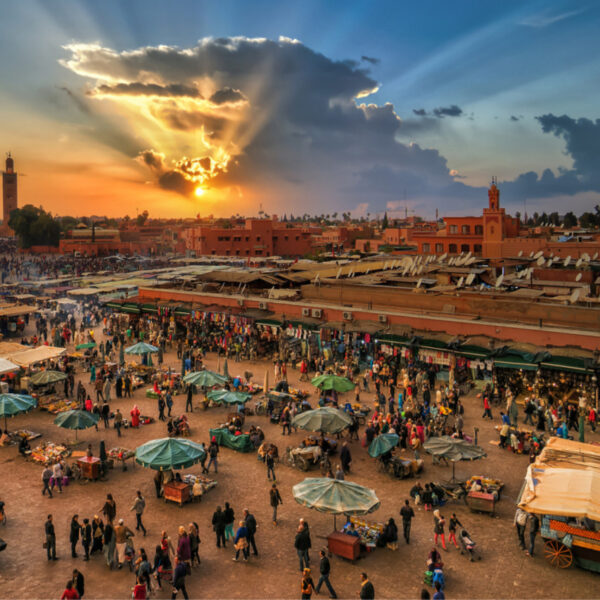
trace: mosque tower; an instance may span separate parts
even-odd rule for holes
[[[17,174],[14,170],[14,161],[9,151],[5,164],[6,168],[2,175],[3,207],[3,222],[0,231],[1,235],[10,236],[14,235],[13,231],[9,228],[8,223],[11,212],[17,208]]]

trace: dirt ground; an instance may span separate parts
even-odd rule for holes
[[[217,486],[198,504],[188,504],[181,508],[156,498],[152,479],[154,472],[138,465],[124,472],[119,468],[110,471],[107,482],[73,483],[51,499],[41,496],[41,467],[21,459],[15,447],[0,448],[0,497],[6,504],[8,524],[0,529],[0,535],[9,545],[0,555],[0,596],[4,598],[59,598],[74,567],[84,573],[87,598],[130,598],[135,577],[127,570],[109,571],[98,554],[86,563],[80,558],[71,558],[68,537],[69,520],[77,512],[81,520],[100,512],[106,493],[112,493],[117,503],[117,518],[124,518],[131,529],[135,524],[134,513],[130,511],[137,488],[142,491],[147,503],[144,520],[149,536],[134,538],[136,550],[143,546],[152,559],[163,528],[176,540],[178,526],[195,520],[200,526],[202,564],[187,579],[187,590],[191,598],[300,598],[300,579],[298,562],[293,543],[299,517],[304,517],[310,525],[313,546],[311,556],[315,584],[318,578],[318,551],[333,528],[332,517],[302,507],[293,500],[291,487],[304,479],[306,473],[281,465],[275,468],[283,500],[278,527],[271,524],[266,468],[253,454],[240,454],[227,449],[221,450]],[[471,563],[454,548],[443,554],[447,598],[588,598],[596,595],[592,590],[599,580],[595,574],[576,568],[558,572],[544,561],[539,537],[534,559],[526,557],[519,549],[513,524],[514,504],[529,460],[524,456],[516,456],[489,443],[498,438],[491,422],[482,420],[480,401],[473,397],[465,398],[465,431],[480,427],[479,442],[488,452],[488,458],[478,462],[457,464],[457,476],[490,475],[506,483],[496,516],[472,513],[463,503],[448,503],[441,511],[448,518],[454,511],[482,550],[483,561]],[[361,571],[367,571],[379,598],[418,598],[428,553],[433,543],[433,515],[416,507],[410,546],[401,539],[398,551],[378,549],[353,564],[335,556],[331,560],[331,581],[340,598],[358,598]],[[257,543],[260,555],[245,563],[232,561],[233,548],[217,549],[210,522],[215,507],[229,500],[239,517],[246,506],[258,519]],[[382,504],[369,518],[382,522],[393,516],[400,526],[399,510],[415,480],[396,480],[376,470],[374,462],[357,441],[351,444],[353,463],[349,480],[374,488]],[[100,440],[105,440],[107,449],[119,445],[133,449],[146,441],[166,436],[166,426],[159,421],[135,430],[125,430],[119,440],[114,429],[86,430],[78,438],[91,443],[96,454]],[[9,420],[9,428],[25,427],[44,434],[40,441],[60,442],[74,437],[72,432],[57,428],[50,413],[38,411]],[[208,430],[222,422],[228,409],[215,408],[191,413],[192,440],[208,442]],[[303,431],[282,438],[280,427],[272,425],[265,416],[251,416],[246,421],[262,426],[268,439],[279,446],[280,451],[301,441]],[[145,398],[143,388],[131,399],[112,400],[111,408],[119,407],[126,416],[136,402],[143,414],[158,415],[156,401]],[[48,512],[54,515],[59,561],[48,563],[43,545],[44,523]],[[272,366],[265,362],[228,364],[232,376],[250,370],[261,384],[267,367],[272,382]],[[450,467],[433,466],[427,454],[422,482],[449,479]],[[175,396],[174,415],[183,412],[185,396]],[[170,590],[165,586],[152,597],[169,598]],[[172,352],[164,359],[178,369],[179,363]],[[216,357],[208,356],[206,367],[216,369]],[[299,372],[289,372],[290,383],[296,386]],[[89,374],[81,373],[81,380],[89,387]],[[187,470],[199,474],[199,464]]]

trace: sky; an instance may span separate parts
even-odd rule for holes
[[[352,211],[353,216],[418,214],[423,216],[479,214],[487,201],[486,189],[493,175],[498,178],[502,204],[511,213],[587,211],[600,201],[600,45],[598,41],[600,3],[572,1],[505,1],[375,0],[343,2],[304,0],[219,0],[102,0],[22,0],[4,4],[0,28],[0,99],[2,152],[11,151],[19,175],[19,205],[30,203],[60,215],[132,215],[147,209],[152,217],[256,215],[261,210],[275,215],[330,214]]]

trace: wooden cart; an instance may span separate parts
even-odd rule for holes
[[[338,532],[333,532],[327,537],[328,545],[328,549],[330,553],[347,559],[353,561],[359,557],[360,551],[360,542],[358,537]]]
[[[186,483],[174,481],[165,483],[163,487],[165,502],[170,501],[176,502],[181,506],[187,502],[191,501],[192,495],[192,486]]]

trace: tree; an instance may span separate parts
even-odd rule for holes
[[[36,245],[58,246],[59,242],[61,229],[59,223],[55,221],[51,214],[44,211],[42,207],[38,208],[28,204],[19,209],[15,209],[11,213],[8,224],[15,232],[19,240],[20,247],[27,248]]]
[[[579,220],[579,224],[582,228],[589,229],[594,228],[598,225],[597,219],[595,214],[590,212],[585,212],[580,216]]]
[[[515,214],[516,219],[519,221],[521,221],[521,214],[518,210]]]
[[[551,224],[555,226],[559,226],[560,224],[560,217],[558,212],[551,212],[549,216],[549,220]]]
[[[143,213],[139,214],[136,219],[137,225],[141,227],[144,226],[149,216],[149,214],[148,210],[144,210]]]
[[[569,211],[564,215],[563,222],[563,226],[568,229],[569,229],[573,228],[577,226],[577,219],[573,212]]]
[[[384,214],[383,220],[382,223],[382,230],[384,230],[388,228],[389,224],[387,213],[387,210]]]

